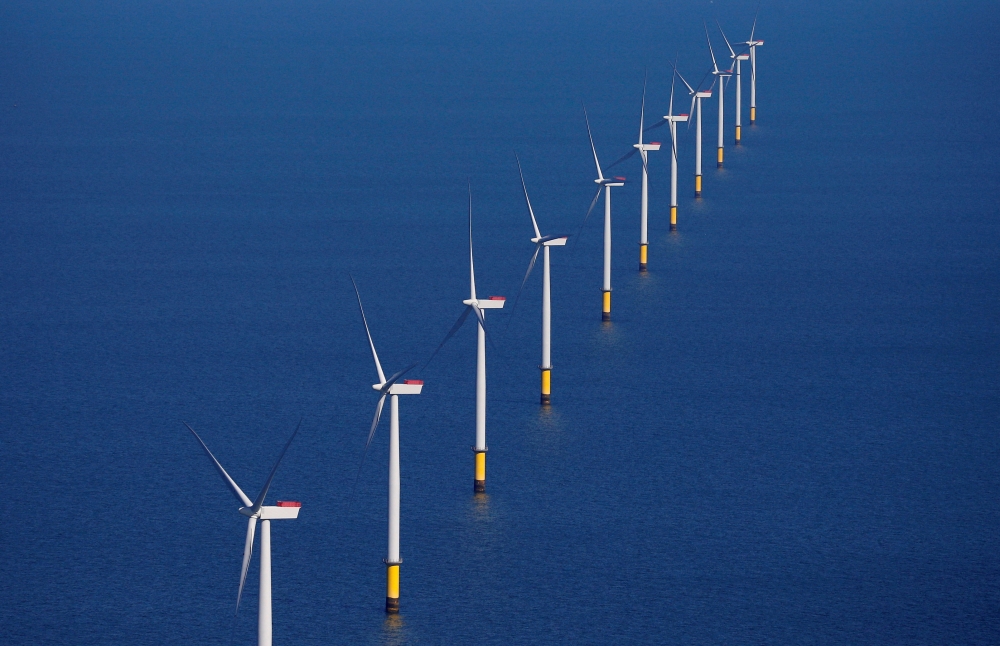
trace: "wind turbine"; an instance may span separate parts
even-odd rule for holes
[[[712,86],[708,90],[694,89],[675,68],[675,72],[688,89],[689,93],[692,97],[691,112],[697,111],[696,122],[696,142],[695,197],[701,197],[702,187],[702,99],[711,97],[712,93]]]
[[[541,405],[547,405],[551,404],[551,373],[550,340],[551,334],[550,269],[549,248],[553,246],[565,246],[568,236],[562,235],[555,235],[543,236],[540,231],[527,192],[522,170],[519,161],[515,154],[527,207],[530,215],[535,236],[530,240],[536,247],[512,309],[515,309],[521,293],[541,251],[543,256],[542,318],[541,361]]]
[[[726,70],[719,70],[709,36],[706,22],[705,27],[705,31],[709,46],[713,64],[713,70],[711,73],[716,77],[719,93],[718,116],[718,138],[717,161],[717,168],[722,168],[724,156],[724,95],[725,79],[728,79],[732,74],[732,69]]]
[[[643,170],[640,227],[640,253],[639,272],[647,272],[648,228],[648,151],[659,151],[661,145],[660,142],[643,143],[644,123],[644,102],[646,90],[646,79],[644,75],[644,79],[640,119],[638,143],[632,145],[633,149],[608,166],[609,170],[639,152],[641,156]],[[660,123],[648,129],[652,130],[664,122]]]
[[[398,396],[403,395],[420,395],[423,384],[422,380],[405,380],[401,383],[397,383],[404,374],[418,364],[414,363],[386,379],[377,355],[367,322],[357,287],[352,278],[379,380],[372,388],[380,393],[365,449],[366,454],[378,425],[386,397],[390,397],[389,487],[388,504],[388,543],[387,556],[384,560],[387,570],[386,612],[392,614],[399,613],[399,568],[402,563],[399,546],[400,498],[399,429]]]
[[[491,296],[487,299],[478,299],[476,289],[472,237],[472,201],[470,184],[469,197],[469,243],[470,265],[470,298],[462,301],[466,307],[445,338],[427,361],[425,367],[447,341],[462,327],[470,312],[475,311],[478,321],[477,369],[476,392],[476,438],[473,450],[475,454],[475,470],[474,493],[485,493],[486,455],[487,450],[486,437],[486,332],[483,309],[500,309],[504,307],[505,296]]]
[[[689,114],[673,115],[673,103],[676,68],[672,78],[670,99],[669,103],[668,114],[663,117],[663,120],[669,124],[672,151],[671,158],[671,196],[670,219],[670,231],[676,230],[677,214],[677,147],[676,124],[680,122],[688,122]]]
[[[589,136],[598,176],[594,181],[599,187],[592,201],[584,220],[584,224],[600,196],[601,192],[605,192],[604,245],[603,290],[603,297],[602,320],[606,322],[610,321],[611,303],[611,250],[612,246],[611,229],[611,188],[624,186],[625,177],[604,178],[594,144],[589,124],[589,118],[584,107],[585,117]]]
[[[750,123],[754,125],[756,114],[756,62],[755,53],[756,47],[763,46],[764,40],[755,40],[754,35],[757,16],[756,12],[750,37],[745,43],[749,48],[749,52],[751,69],[751,84],[750,107]]]
[[[264,506],[263,503],[280,462],[297,434],[301,421],[281,451],[256,500],[251,501],[230,476],[211,452],[205,443],[189,424],[184,424],[195,437],[210,459],[218,472],[242,506],[238,511],[249,519],[245,543],[236,608],[237,614],[251,558],[257,522],[261,521],[261,533],[258,626],[258,646],[271,646],[272,642],[271,548],[270,533],[270,520],[296,519],[302,504],[294,501],[278,501],[276,506]]]
[[[632,146],[641,154],[643,170],[642,179],[641,208],[640,235],[640,251],[639,272],[647,272],[647,267],[648,229],[647,225],[648,207],[648,152],[660,150],[660,142],[643,143],[644,119],[644,102],[646,90],[646,81],[644,77],[643,95],[641,107],[638,143]]]
[[[734,51],[723,31],[720,24],[716,21],[720,32],[723,36],[729,50],[731,59],[735,62],[736,92],[735,101],[736,105],[735,110],[735,145],[741,145],[741,114],[742,110],[741,101],[741,63],[749,59],[750,55],[746,52],[742,52],[738,54]]]

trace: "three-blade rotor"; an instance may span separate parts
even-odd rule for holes
[[[301,418],[293,433],[282,449],[263,486],[256,500],[251,501],[224,469],[194,429],[185,422],[184,424],[197,440],[231,491],[244,506],[239,509],[240,513],[249,517],[241,569],[237,600],[235,612],[238,613],[247,574],[252,555],[256,526],[261,514],[261,509],[279,465],[292,442],[295,438],[301,426]]]

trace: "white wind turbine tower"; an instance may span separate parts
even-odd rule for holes
[[[749,60],[750,55],[746,52],[742,52],[738,54],[734,51],[720,24],[716,21],[719,30],[723,37],[730,52],[730,57],[735,63],[736,92],[735,97],[735,145],[741,145],[741,118],[742,110],[741,87],[741,62]]]
[[[528,211],[531,218],[534,234],[531,241],[536,247],[516,298],[512,312],[515,308],[525,285],[541,251],[543,256],[542,317],[541,361],[540,367],[541,372],[541,405],[547,405],[551,404],[551,332],[550,271],[549,248],[553,246],[566,246],[568,235],[555,235],[543,236],[540,231],[528,195],[519,160],[515,155]]]
[[[713,64],[713,69],[712,73],[716,78],[719,93],[718,112],[718,138],[717,161],[717,168],[722,168],[724,156],[724,92],[725,82],[732,74],[732,69],[726,70],[719,70],[714,54],[707,28],[707,24],[705,24],[706,37],[709,45]]]
[[[674,77],[672,77],[670,99],[669,103],[668,114],[663,117],[663,121],[667,122],[669,126],[671,138],[671,196],[670,219],[670,230],[676,230],[677,214],[677,144],[676,123],[688,121],[689,114],[672,115],[676,69],[675,67]]]
[[[372,388],[380,393],[365,449],[366,454],[377,428],[386,397],[390,397],[389,483],[388,502],[388,543],[387,556],[384,560],[387,570],[386,612],[392,614],[399,613],[399,568],[402,562],[400,555],[400,480],[398,395],[420,395],[424,381],[418,380],[403,380],[403,383],[397,383],[404,374],[417,364],[412,364],[386,379],[379,361],[366,319],[357,286],[352,277],[362,316],[379,380]]]
[[[477,298],[474,264],[472,232],[472,199],[470,185],[469,196],[469,244],[470,278],[470,298],[462,301],[466,307],[444,339],[427,361],[425,367],[449,339],[462,327],[470,312],[475,312],[478,322],[476,401],[476,430],[474,451],[475,455],[475,470],[474,493],[485,493],[486,457],[487,448],[486,438],[486,330],[483,310],[504,308],[505,296],[491,296],[487,299]]]
[[[605,194],[604,247],[603,286],[603,297],[602,320],[606,322],[610,321],[611,303],[611,252],[612,248],[611,211],[611,188],[624,186],[625,177],[604,178],[594,144],[589,124],[589,118],[584,107],[585,116],[589,136],[598,176],[594,181],[598,184],[599,188],[592,201],[584,220],[584,224],[603,190]]]
[[[694,89],[675,68],[674,71],[688,89],[689,93],[692,97],[692,102],[690,111],[693,115],[696,109],[696,145],[695,168],[695,197],[700,197],[702,190],[702,99],[711,97],[712,93],[712,86],[708,90]]]
[[[756,47],[763,46],[764,40],[755,40],[754,36],[757,14],[755,13],[753,24],[750,37],[744,44],[749,47],[749,51],[751,70],[750,112],[750,123],[754,125],[756,116],[756,57],[755,53]]]
[[[659,151],[661,145],[660,142],[651,142],[647,144],[643,142],[644,122],[644,102],[646,90],[646,78],[644,82],[640,116],[638,143],[633,145],[634,149],[628,156],[637,151],[640,153],[643,168],[641,200],[640,243],[640,253],[639,272],[647,272],[648,230],[648,151]]]
[[[272,642],[271,546],[270,535],[270,520],[296,519],[301,507],[301,503],[292,501],[278,501],[276,506],[264,506],[263,503],[280,462],[297,433],[301,424],[301,419],[298,425],[280,453],[256,500],[251,501],[224,469],[201,438],[189,425],[185,424],[198,441],[229,488],[243,506],[239,508],[239,513],[249,518],[244,550],[236,609],[237,614],[251,558],[257,522],[261,521],[261,536],[258,621],[258,646],[271,646]]]

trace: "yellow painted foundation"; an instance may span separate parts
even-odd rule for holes
[[[717,163],[719,167],[721,167],[723,163],[724,157],[724,148],[720,147],[719,146],[717,153]]]
[[[677,206],[670,206],[670,223],[671,229],[675,229],[677,222]]]
[[[695,175],[695,193],[696,197],[700,197],[702,190],[702,175]]]
[[[741,126],[736,126],[735,129],[735,140],[736,144],[740,144],[741,140]]]
[[[541,404],[550,404],[551,382],[551,370],[543,368],[541,372]]]
[[[754,124],[755,118],[755,107],[751,107],[750,110],[750,122]]]
[[[486,452],[477,452],[475,455],[475,480],[478,482],[484,482],[486,477]]]
[[[640,244],[640,271],[645,271],[647,263],[647,244]]]
[[[602,319],[606,321],[610,320],[611,304],[611,291],[603,291],[603,300]]]
[[[399,609],[399,565],[387,565],[387,572],[386,613],[398,613]]]

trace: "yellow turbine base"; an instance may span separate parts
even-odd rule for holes
[[[755,107],[751,107],[750,110],[750,122],[753,123],[755,122]]]
[[[611,291],[603,291],[603,300],[602,319],[606,321],[610,320],[611,304]]]
[[[677,206],[670,206],[670,224],[672,228],[675,228],[677,223]]]
[[[386,613],[399,613],[399,565],[387,565],[387,580]]]
[[[700,198],[702,190],[702,175],[695,175],[695,196]]]
[[[486,452],[477,452],[475,455],[475,480],[478,482],[484,482],[486,477]]]
[[[543,368],[541,372],[541,402],[544,406],[550,403],[551,384],[551,369],[547,369]]]
[[[640,244],[640,271],[646,271],[647,261],[647,244]]]
[[[723,147],[719,147],[717,153],[717,163],[720,168],[723,164],[724,156],[724,149]]]
[[[736,126],[735,133],[735,142],[738,146],[739,145],[741,141],[741,126]]]

